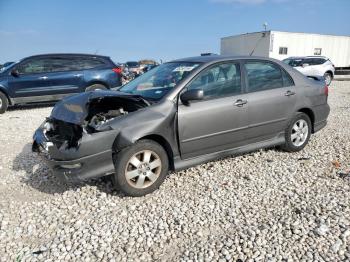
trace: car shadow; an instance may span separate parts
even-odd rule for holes
[[[15,171],[25,171],[25,175],[21,181],[27,185],[41,192],[49,194],[61,194],[69,190],[75,190],[83,187],[88,185],[97,187],[99,191],[109,194],[123,196],[123,194],[115,191],[111,181],[110,177],[104,177],[86,182],[77,183],[73,183],[63,182],[53,175],[52,171],[46,165],[43,159],[36,153],[32,152],[31,146],[30,142],[23,147],[21,152],[15,158],[13,162],[12,169]]]

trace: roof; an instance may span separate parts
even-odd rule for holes
[[[215,55],[212,55],[208,56],[203,56],[191,57],[179,59],[177,59],[169,62],[186,62],[203,63],[207,63],[225,61],[230,60],[249,59],[260,59],[272,61],[276,61],[275,59],[266,57],[250,56],[231,56]]]
[[[95,54],[91,54],[75,53],[49,53],[47,54],[43,54],[35,55],[27,57],[26,58],[44,57],[51,56],[80,56],[93,57],[108,58],[108,56],[99,55]]]
[[[246,33],[240,34],[223,37],[220,39],[235,37],[241,36],[254,34],[271,33],[279,33],[296,34],[300,34],[315,35],[324,36],[341,37],[345,37],[350,38],[350,35],[342,35],[324,34],[315,33],[299,32],[282,31],[274,30],[269,30],[267,31],[250,32]]]
[[[323,56],[319,56],[313,55],[315,56],[293,56],[286,58],[289,59],[295,59],[310,58],[319,58],[328,59],[327,57]]]

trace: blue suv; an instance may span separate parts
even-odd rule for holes
[[[64,97],[70,95],[87,91],[109,89],[120,86],[122,82],[122,70],[109,57],[96,55],[80,54],[47,54],[45,55],[39,55],[28,57],[18,62],[5,67],[0,70],[0,113],[4,113],[10,104],[11,105],[40,102],[58,101]]]

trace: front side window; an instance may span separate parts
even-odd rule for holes
[[[297,67],[302,66],[302,65],[304,62],[304,60],[302,59],[287,59],[283,60],[283,62],[293,67]]]
[[[50,71],[49,64],[49,59],[45,58],[40,58],[38,59],[33,59],[20,63],[17,69],[20,74],[32,74],[48,72]]]
[[[201,72],[187,87],[188,90],[193,89],[202,89],[204,92],[204,98],[207,99],[228,96],[237,94],[241,93],[241,75],[240,71],[239,64],[235,63],[223,63],[212,67]]]
[[[200,63],[186,62],[171,62],[169,63],[162,64],[155,68],[142,75],[120,88],[119,91],[132,94],[140,95],[147,99],[154,100],[158,100],[160,99],[171,90],[180,82],[184,79],[196,68],[200,65]]]
[[[284,85],[282,70],[278,65],[268,62],[259,61],[253,62],[246,62],[244,66],[246,71],[248,82],[248,91],[251,92],[259,91],[283,87]]]

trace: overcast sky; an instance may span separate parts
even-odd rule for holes
[[[210,52],[219,53],[220,45],[220,37],[262,30],[264,21],[268,23],[268,29],[274,30],[346,35],[350,35],[349,15],[350,7],[350,0],[192,0],[159,0],[137,1],[107,0],[103,1],[41,0],[0,0],[0,63],[17,60],[30,55],[43,53],[62,52],[96,53],[110,56],[117,62],[150,58],[168,60],[182,57],[198,55],[203,52]]]

